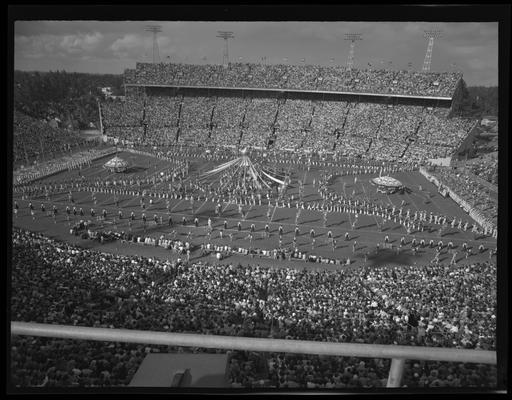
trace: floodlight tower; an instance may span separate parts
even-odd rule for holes
[[[218,37],[224,39],[225,44],[223,54],[223,66],[227,66],[229,62],[228,49],[228,39],[233,38],[234,38],[233,33],[234,32],[226,31],[218,31],[218,35],[215,37]]]
[[[362,34],[356,33],[348,33],[350,34],[345,34],[345,40],[347,40],[351,41],[350,48],[349,56],[348,57],[347,66],[348,70],[351,70],[353,66],[354,62],[354,54],[355,42],[358,40],[362,40],[361,35],[362,37]]]
[[[153,63],[158,62],[160,62],[159,50],[158,46],[157,37],[157,33],[161,32],[161,26],[159,25],[148,25],[144,27],[145,31],[152,32],[153,34]]]
[[[424,72],[430,72],[432,53],[435,38],[439,38],[442,34],[442,30],[427,30],[425,31],[424,32],[424,37],[429,39],[429,40],[426,53],[422,70]]]

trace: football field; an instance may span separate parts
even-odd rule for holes
[[[151,206],[147,199],[145,209],[140,208],[141,197],[129,195],[117,195],[118,208],[114,194],[96,193],[96,204],[90,192],[73,190],[74,205],[69,201],[67,190],[51,194],[49,202],[44,196],[23,200],[18,196],[14,196],[20,207],[18,215],[13,221],[14,226],[27,228],[65,239],[69,236],[69,227],[80,220],[91,220],[94,224],[93,229],[122,231],[144,236],[174,238],[193,243],[193,257],[198,257],[200,245],[207,243],[235,247],[271,250],[278,247],[293,247],[296,225],[299,231],[295,244],[299,250],[308,254],[335,259],[350,259],[353,265],[389,264],[394,265],[428,264],[434,257],[436,249],[422,248],[414,255],[410,245],[406,245],[397,253],[397,247],[403,236],[409,244],[412,239],[447,243],[451,240],[457,249],[466,241],[473,249],[473,255],[466,260],[461,250],[457,258],[458,262],[471,262],[488,259],[488,251],[476,255],[478,246],[483,243],[486,248],[496,248],[496,240],[488,237],[476,239],[473,233],[450,228],[440,237],[437,230],[419,232],[409,235],[400,223],[384,222],[380,216],[358,214],[356,228],[351,229],[356,215],[349,213],[328,213],[325,225],[322,211],[302,209],[296,224],[297,207],[277,207],[274,200],[270,208],[265,199],[261,205],[244,205],[245,219],[239,214],[238,205],[226,201],[221,204],[221,215],[215,215],[216,202],[200,200],[192,203],[187,199],[167,199],[154,197]],[[472,222],[471,218],[452,200],[439,194],[434,186],[418,172],[400,172],[390,175],[402,182],[411,192],[402,194],[381,194],[369,181],[379,174],[336,176],[331,180],[330,190],[356,198],[370,200],[374,203],[399,207],[404,203],[404,211],[410,209],[412,213],[419,210],[460,218],[464,221]],[[108,157],[97,160],[88,168],[63,172],[38,181],[57,183],[79,178],[79,173],[89,181],[154,179],[154,182],[134,184],[138,190],[166,190],[170,182],[162,182],[158,179],[162,173],[171,173],[175,167],[168,161],[140,154],[122,152],[118,155],[129,162],[130,167],[125,173],[113,173],[102,168]],[[298,180],[305,182],[303,201],[307,203],[322,202],[317,183],[323,169],[294,166],[290,170],[292,182],[286,193],[298,198]],[[206,171],[222,163],[190,158],[190,176]],[[84,216],[73,216],[67,221],[65,207],[83,209]],[[40,211],[41,202],[49,211],[54,204],[59,210],[56,219]],[[209,238],[206,230],[208,218],[212,219],[213,232]],[[386,235],[394,249],[383,249],[383,242]],[[34,219],[30,214],[27,203],[31,200],[35,209]],[[445,252],[439,261],[450,262],[452,255]],[[107,220],[96,218],[103,210],[107,210]],[[128,217],[133,212],[137,219],[129,226]],[[336,243],[335,248],[328,238],[329,230]],[[249,234],[252,223],[256,227],[252,239]],[[148,219],[145,227],[141,218],[143,211]],[[96,211],[95,219],[89,214],[92,207]],[[198,228],[193,224],[196,216],[200,222]],[[284,231],[280,244],[279,227]],[[270,236],[264,233],[268,223]],[[170,215],[173,222],[171,226],[167,223]],[[118,218],[119,209],[123,215],[122,219]],[[310,231],[314,230],[314,244]],[[348,232],[349,240],[344,239]],[[79,239],[86,242],[90,239]]]

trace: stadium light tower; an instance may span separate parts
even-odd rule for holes
[[[229,62],[228,47],[228,39],[233,38],[234,38],[233,33],[234,32],[226,31],[218,31],[218,35],[215,37],[218,37],[224,39],[225,44],[223,54],[223,66],[227,66]]]
[[[349,56],[348,57],[347,66],[348,70],[351,70],[353,66],[354,62],[354,56],[355,42],[358,40],[362,40],[361,35],[362,37],[362,34],[356,33],[348,33],[350,34],[345,34],[345,40],[347,40],[351,41],[350,48]]]
[[[157,33],[161,32],[161,26],[159,25],[148,25],[144,27],[145,31],[152,32],[153,34],[153,63],[158,62],[160,62],[159,50],[158,46],[157,37]]]
[[[431,66],[432,52],[435,38],[439,38],[442,34],[442,30],[427,30],[425,31],[424,32],[424,37],[429,39],[429,40],[426,53],[422,70],[424,72],[429,72]]]

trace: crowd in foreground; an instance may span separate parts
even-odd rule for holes
[[[494,264],[408,266],[404,267],[378,267],[331,271],[317,271],[193,263],[179,263],[141,257],[131,257],[87,250],[34,233],[16,230],[12,234],[13,250],[11,320],[85,326],[256,337],[268,337],[322,341],[392,344],[494,350],[496,322],[496,268]],[[14,338],[11,353],[14,364],[10,373],[15,383],[24,386],[54,384],[68,386],[100,385],[127,385],[146,351],[166,351],[150,346],[78,342],[49,339]],[[274,355],[268,357],[268,386],[285,387],[316,387],[382,387],[390,363],[380,360],[366,360],[335,357]],[[406,375],[405,384],[409,386],[492,386],[495,382],[495,369],[488,366],[418,362]],[[230,368],[232,386],[257,386],[249,363],[240,355],[243,368]]]

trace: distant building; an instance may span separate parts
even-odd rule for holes
[[[112,97],[112,93],[113,93],[112,87],[99,87],[100,91],[101,91],[105,98],[109,98]]]

